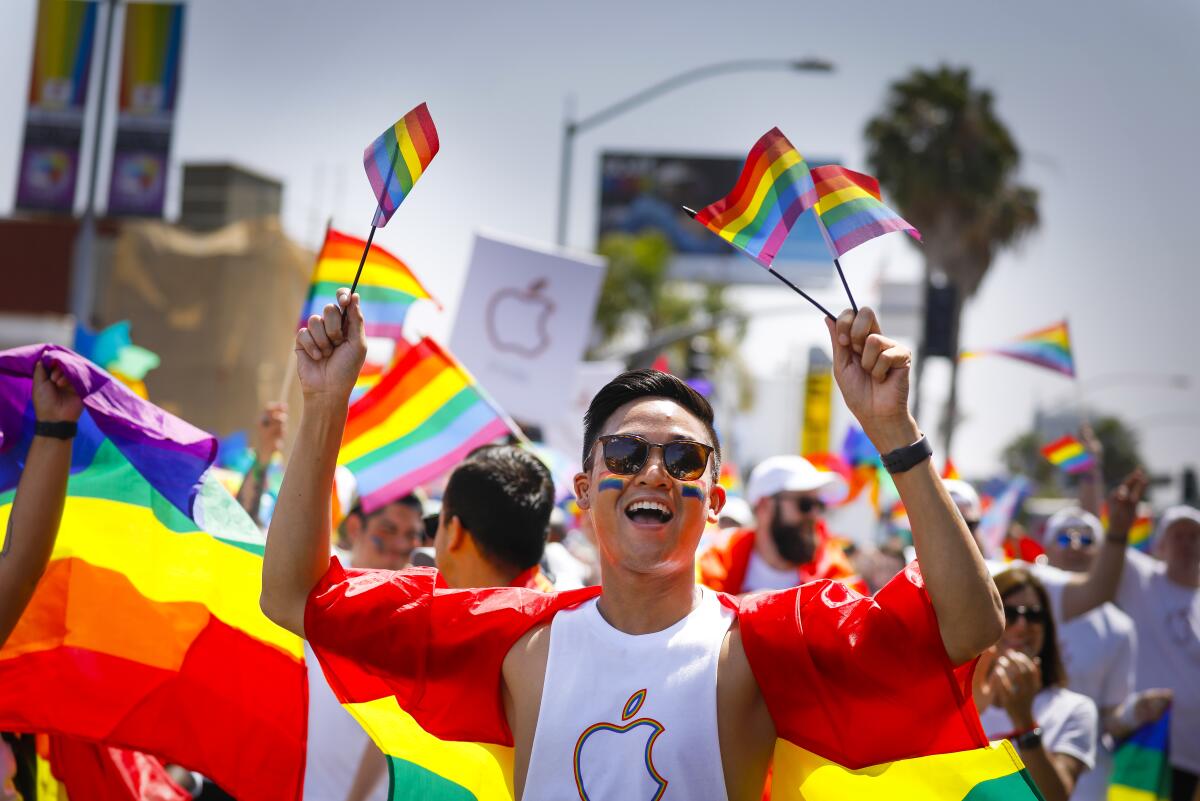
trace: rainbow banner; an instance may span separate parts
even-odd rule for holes
[[[370,512],[450,470],[473,449],[519,431],[462,366],[433,340],[426,338],[414,344],[399,341],[396,359],[377,385],[351,405],[338,461],[354,475],[364,511]]]
[[[364,166],[378,205],[372,225],[384,227],[439,151],[438,135],[426,104],[421,103],[373,141],[364,151]]]
[[[1096,462],[1094,457],[1079,440],[1069,434],[1042,447],[1041,454],[1053,465],[1068,474],[1076,474],[1087,471],[1095,466]]]
[[[813,178],[804,159],[778,128],[773,128],[759,139],[750,152],[734,189],[726,196],[695,213],[694,218],[723,239],[745,252],[768,269],[797,219],[818,200]]]
[[[1011,344],[998,347],[973,351],[964,351],[959,355],[960,360],[986,355],[1000,355],[1037,365],[1075,378],[1075,371],[1068,324],[1065,320],[1051,326],[1026,334]]]
[[[1140,728],[1117,746],[1113,756],[1113,765],[1107,797],[1109,801],[1169,801],[1172,796],[1172,770],[1169,760],[1169,749],[1170,711],[1158,719]]]
[[[109,191],[108,212],[115,215],[160,217],[163,211],[174,115],[178,95],[185,12],[183,3],[128,3],[125,8],[125,22],[116,134]]]
[[[834,258],[839,258],[851,249],[871,239],[891,232],[904,231],[919,242],[921,238],[920,232],[882,202],[879,184],[874,177],[836,165],[814,167],[811,172],[818,197],[815,207],[818,225]]]
[[[82,131],[97,18],[97,3],[78,0],[39,0],[23,147],[19,172],[16,205],[22,209],[71,213],[73,207],[77,182]]]
[[[216,439],[137,397],[110,375],[65,348],[43,344],[0,353],[0,530],[5,532],[35,423],[30,397],[35,362],[59,364],[86,404],[74,444],[65,508],[51,560],[25,612],[0,653],[0,730],[44,732],[152,754],[206,774],[239,799],[300,799],[306,750],[307,680],[301,640],[270,622],[259,609],[264,540],[258,528],[208,471],[216,452]]]

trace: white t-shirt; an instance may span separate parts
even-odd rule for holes
[[[309,683],[309,699],[307,753],[303,795],[304,801],[344,801],[356,775],[365,747],[372,744],[365,732],[337,700],[327,683],[317,659],[310,646],[305,641],[305,658]],[[382,779],[368,796],[369,801],[386,801],[388,794],[388,782]]]
[[[754,592],[770,590],[786,589],[797,586],[800,582],[799,574],[796,568],[777,569],[767,563],[756,551],[751,551],[742,588],[743,592]]]
[[[1095,705],[1087,696],[1059,687],[1049,687],[1039,692],[1033,699],[1033,716],[1043,731],[1042,740],[1047,752],[1069,755],[1081,761],[1090,769],[1094,766],[1098,731],[1098,713]],[[980,714],[981,724],[989,739],[995,739],[1012,732],[1015,728],[1006,712],[998,707],[989,707]]]
[[[550,542],[545,545],[544,559],[554,578],[555,590],[562,591],[583,588],[587,574],[587,566],[573,555],[569,551],[561,542]]]
[[[1116,601],[1133,620],[1138,632],[1137,690],[1166,686],[1173,690],[1170,740],[1172,765],[1194,773],[1200,773],[1200,590],[1187,588],[1171,582],[1167,577],[1165,563],[1130,548]]]

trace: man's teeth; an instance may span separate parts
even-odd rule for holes
[[[671,514],[669,510],[664,504],[648,501],[639,501],[630,505],[626,511],[631,514],[640,511],[652,511],[661,514],[664,518]]]

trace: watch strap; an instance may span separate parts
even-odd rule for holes
[[[64,440],[69,440],[75,437],[77,432],[78,426],[76,422],[72,421],[45,421],[37,420],[35,427],[35,435],[49,437]]]
[[[1033,729],[1021,733],[1015,739],[1018,748],[1035,748],[1040,747],[1042,743],[1043,731],[1040,727],[1035,726]]]
[[[932,456],[932,447],[923,433],[916,442],[907,446],[900,447],[881,455],[881,461],[890,474],[903,473]]]

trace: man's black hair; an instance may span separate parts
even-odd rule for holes
[[[535,455],[525,449],[511,445],[491,445],[475,449],[451,474],[443,495],[441,515],[447,520],[456,516],[487,558],[512,569],[523,571],[537,564],[543,555],[554,498],[554,486],[549,470]]]
[[[720,473],[721,448],[714,426],[714,414],[711,406],[705,398],[677,377],[669,373],[653,369],[636,369],[621,373],[600,390],[593,398],[584,417],[583,465],[585,469],[590,469],[590,457],[600,432],[612,414],[620,407],[630,402],[644,398],[663,398],[674,401],[697,417],[703,424],[714,448],[712,471],[713,481],[717,480]]]
[[[385,512],[388,506],[395,504],[410,508],[420,517],[424,517],[424,509],[420,498],[411,493],[378,507],[369,514],[365,513],[360,503],[356,503],[347,514],[347,518],[357,516],[365,523]]]

